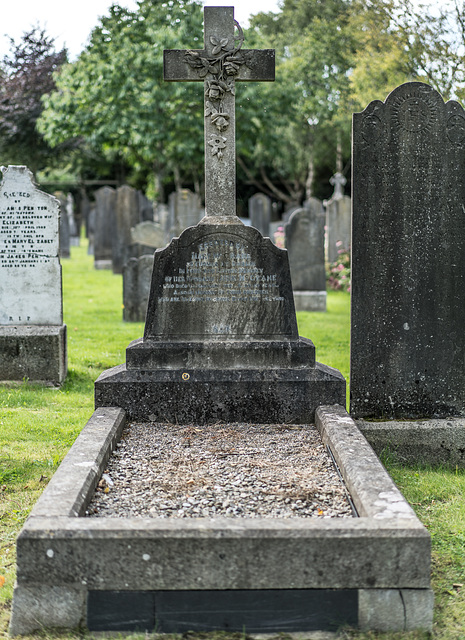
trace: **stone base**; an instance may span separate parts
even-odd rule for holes
[[[0,381],[20,381],[26,379],[30,382],[46,384],[59,385],[63,382],[67,374],[67,348],[66,325],[56,326],[0,326]]]
[[[117,406],[123,408],[130,419],[135,419],[186,424],[194,422],[200,424],[222,421],[228,422],[287,423],[303,424],[313,422],[316,408],[322,404],[340,404],[345,406],[346,383],[339,371],[317,362],[315,367],[302,368],[254,369],[198,369],[190,368],[147,370],[129,369],[123,364],[102,373],[95,383],[95,407]]]
[[[465,418],[453,417],[445,419],[434,419],[415,421],[395,421],[373,422],[358,419],[357,425],[378,455],[383,453],[401,464],[413,464],[446,465],[453,468],[458,467],[465,468]]]
[[[318,407],[315,423],[325,445],[331,450],[359,516],[351,518],[83,518],[90,499],[125,426],[125,413],[118,408],[100,408],[93,414],[34,507],[17,539],[17,583],[14,590],[10,634],[27,634],[43,628],[76,628],[84,626],[96,631],[201,631],[222,630],[259,633],[330,631],[348,625],[366,630],[387,631],[432,630],[433,594],[430,587],[430,538],[343,407]]]
[[[326,291],[293,291],[296,312],[301,311],[305,311],[326,312],[326,303],[327,295]]]

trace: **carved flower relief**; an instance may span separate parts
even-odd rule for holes
[[[217,38],[216,36],[212,36],[211,35],[210,40],[211,43],[214,47],[212,51],[212,55],[218,55],[222,50],[227,51],[228,44],[229,42],[229,38]]]
[[[197,70],[199,77],[204,78],[206,77],[208,73],[214,75],[218,73],[218,70],[214,64],[211,64],[208,58],[201,56],[199,52],[195,51],[187,51],[185,55],[185,59],[188,64],[193,68]]]
[[[223,150],[226,146],[227,138],[220,135],[216,135],[212,134],[208,143],[212,148],[212,156],[216,155],[220,160],[223,156]]]
[[[213,104],[209,101],[206,101],[205,117],[211,116],[211,121],[216,127],[219,131],[224,131],[229,125],[229,114],[219,112]]]

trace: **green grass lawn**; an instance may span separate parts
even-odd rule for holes
[[[102,371],[124,361],[126,347],[131,340],[143,336],[142,323],[122,323],[122,279],[108,271],[98,271],[93,268],[93,260],[83,247],[72,247],[72,259],[63,261],[64,315],[68,330],[68,378],[60,389],[39,387],[26,383],[0,386],[0,635],[6,635],[15,575],[15,538],[34,503],[93,411],[93,383]],[[436,596],[434,638],[447,640],[465,639],[465,473],[461,470],[403,468],[387,463],[389,471],[432,535],[433,549],[433,585]],[[298,313],[299,334],[313,339],[316,346],[317,360],[339,369],[348,380],[349,372],[349,294],[341,292],[328,292],[328,313]],[[425,634],[361,634],[351,631],[346,637],[363,638],[423,638]],[[193,638],[244,638],[243,634],[196,634],[188,637]],[[50,634],[46,637],[67,638],[82,636],[69,634]]]

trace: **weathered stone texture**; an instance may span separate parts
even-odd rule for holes
[[[351,412],[357,417],[442,417],[465,414],[465,306],[464,302],[465,276],[463,211],[465,206],[465,116],[463,108],[456,102],[444,103],[440,95],[429,86],[421,83],[408,83],[395,89],[384,102],[374,101],[363,112],[353,115],[353,219],[351,373]]]

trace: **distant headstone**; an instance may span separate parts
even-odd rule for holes
[[[249,216],[252,226],[258,229],[264,237],[270,237],[271,206],[271,200],[266,194],[260,193],[255,193],[249,200],[248,207],[249,205]]]
[[[105,186],[95,192],[96,212],[95,218],[94,241],[94,264],[95,268],[101,268],[112,269],[113,242],[116,232],[116,192],[113,188]]]
[[[138,190],[138,198],[139,218],[141,222],[148,221],[154,221],[154,206],[153,202],[146,197],[147,196]]]
[[[289,257],[294,298],[297,311],[326,311],[326,280],[324,258],[324,235],[325,217],[322,202],[315,198],[311,198],[304,203],[304,208],[294,211],[285,227],[285,242]]]
[[[442,417],[465,414],[465,223],[465,113],[460,104],[451,100],[445,104],[439,93],[426,84],[413,82],[399,86],[384,102],[374,101],[363,112],[353,115],[353,216],[351,370],[351,412],[358,417]]]
[[[203,218],[203,213],[198,195],[186,189],[170,193],[169,200],[169,209],[168,230],[169,240],[173,237],[179,236],[182,231],[187,228],[196,225]]]
[[[149,297],[154,259],[153,255],[144,255],[139,258],[132,258],[123,266],[123,320],[129,322],[145,322],[147,307]]]
[[[287,223],[294,212],[301,209],[302,207],[299,203],[293,202],[295,203],[288,203],[286,207],[283,216],[283,223]]]
[[[88,255],[94,255],[95,232],[96,216],[96,207],[92,205],[89,209],[87,217],[87,224],[88,246]]]
[[[70,258],[70,231],[69,218],[67,212],[67,204],[66,195],[62,192],[56,192],[55,195],[59,202],[60,213],[59,220],[59,254],[60,258]]]
[[[79,246],[79,234],[78,229],[75,218],[75,205],[73,195],[69,192],[66,197],[66,210],[69,223],[70,241],[71,246]]]
[[[165,231],[160,224],[152,221],[141,222],[131,229],[131,242],[134,244],[139,244],[147,247],[158,248],[165,246]]]
[[[331,184],[334,185],[334,192],[331,198],[324,202],[326,210],[326,234],[325,238],[326,260],[331,263],[337,260],[341,252],[346,252],[350,250],[351,234],[351,198],[345,195],[343,190],[346,183],[346,179],[341,173],[336,173],[330,180]]]
[[[122,273],[124,264],[132,257],[136,257],[131,235],[131,229],[140,222],[140,214],[139,207],[140,201],[139,192],[126,184],[117,189],[116,194],[116,228],[112,246],[112,267],[114,273]]]
[[[205,108],[205,196],[206,216],[195,227],[185,216],[182,226],[189,226],[165,248],[155,251],[150,294],[147,309],[144,337],[131,343],[126,352],[126,363],[103,373],[95,383],[95,406],[123,407],[129,418],[172,421],[179,424],[224,421],[271,422],[312,422],[317,405],[345,403],[345,382],[340,373],[316,362],[313,342],[298,335],[287,252],[278,248],[255,228],[242,225],[236,214],[235,174],[235,80],[274,80],[274,52],[270,50],[242,50],[243,32],[234,19],[234,7],[205,7],[205,49],[200,51],[173,50],[164,52],[164,75],[170,81],[191,80],[204,82]],[[205,68],[210,68],[210,77],[205,77]]]
[[[0,188],[0,380],[26,380],[60,384],[67,375],[66,347],[66,327],[63,323],[61,267],[59,257],[59,201],[54,197],[38,190],[33,181],[32,173],[24,166],[10,166],[3,170],[3,178]]]

